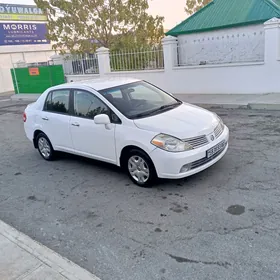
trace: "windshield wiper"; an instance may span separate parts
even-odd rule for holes
[[[155,110],[159,111],[157,110],[162,110],[175,107],[181,104],[182,103],[178,101],[178,102],[165,105],[164,105],[159,108]]]
[[[152,115],[154,112],[154,110],[150,110],[152,111],[148,111],[141,113],[140,113],[130,116],[130,118],[134,119],[135,118],[139,118]]]
[[[178,101],[179,102],[163,105],[161,107],[148,111],[134,115],[129,118],[139,118],[147,116],[150,116],[160,111],[164,111],[162,110],[173,108],[182,104],[182,102]]]

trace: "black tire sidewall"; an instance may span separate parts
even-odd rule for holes
[[[141,151],[141,150],[134,149],[129,152],[125,162],[126,167],[126,171],[133,183],[141,187],[146,188],[151,188],[157,177],[156,171],[154,165],[152,161],[146,153]],[[144,183],[140,183],[135,180],[131,175],[128,168],[128,163],[129,159],[133,156],[139,156],[144,159],[149,168],[149,171],[150,175],[148,180]]]
[[[43,133],[39,133],[36,139],[36,141],[39,153],[42,157],[44,159],[48,161],[50,161],[54,159],[54,151],[51,143],[48,137]],[[43,156],[39,148],[39,143],[38,143],[40,138],[45,138],[48,143],[50,146],[50,156],[47,158]]]

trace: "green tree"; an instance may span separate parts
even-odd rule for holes
[[[93,52],[97,46],[103,46],[112,49],[129,48],[133,46],[150,46],[159,43],[164,34],[163,27],[163,22],[164,18],[159,16],[153,17],[147,13],[148,7],[148,0],[47,0],[35,0],[36,5],[45,12],[48,18],[48,32],[47,37],[54,43],[53,47],[57,50],[68,50],[71,52]]]
[[[186,6],[185,11],[186,11],[188,15],[192,15],[193,14],[199,10],[213,0],[186,0]]]

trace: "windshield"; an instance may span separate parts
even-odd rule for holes
[[[122,114],[131,119],[141,118],[157,114],[167,110],[170,110],[182,104],[182,102],[154,86],[144,81],[139,81],[141,82],[136,82],[119,86],[117,87],[106,89],[99,91],[103,96],[119,110]]]

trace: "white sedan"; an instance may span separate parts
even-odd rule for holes
[[[56,151],[66,152],[107,162],[121,167],[126,170],[132,181],[138,185],[145,187],[151,186],[153,181],[157,178],[177,179],[186,177],[199,172],[209,167],[221,159],[225,154],[228,148],[229,131],[217,114],[183,102],[155,86],[142,80],[116,78],[118,79],[99,79],[65,84],[49,88],[40,96],[36,102],[28,105],[23,116],[26,135],[34,144],[43,158],[48,161],[54,159]]]

